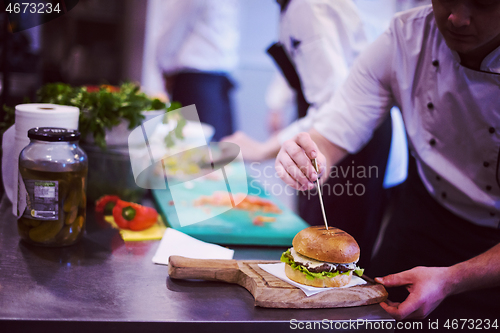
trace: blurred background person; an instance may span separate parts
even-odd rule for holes
[[[158,42],[157,51],[157,60],[165,82],[165,87],[171,101],[179,102],[184,106],[195,104],[201,122],[212,125],[215,129],[213,140],[217,141],[221,138],[233,133],[233,112],[231,98],[231,91],[235,87],[229,73],[237,66],[237,51],[239,38],[238,19],[238,0],[167,0],[163,5],[165,18],[162,22],[162,34]]]
[[[268,52],[274,59],[289,86],[293,89],[298,119],[263,143],[253,140],[241,131],[223,139],[237,144],[241,147],[245,161],[260,161],[275,157],[282,143],[302,131],[309,129],[314,119],[318,108],[330,99],[348,76],[349,69],[358,55],[368,44],[365,28],[355,3],[351,0],[277,0],[281,8],[279,31],[279,42],[269,47]],[[363,260],[367,262],[371,256],[371,250],[375,242],[386,203],[383,186],[385,172],[391,144],[391,120],[389,116],[374,134],[372,140],[357,154],[348,156],[339,166],[340,170],[349,171],[337,178],[331,177],[323,189],[326,213],[332,226],[339,227],[354,236],[363,250]],[[300,216],[311,225],[320,225],[324,224],[316,192],[300,192],[298,203],[298,211]],[[275,94],[289,100],[291,95],[282,91],[287,89],[284,80],[276,79],[271,86]],[[378,173],[369,177],[359,178],[351,169],[375,167]],[[359,185],[364,189],[362,195],[348,195],[346,189],[347,184]],[[272,112],[270,119],[273,128],[279,121],[279,112]],[[345,190],[340,195],[340,188]]]

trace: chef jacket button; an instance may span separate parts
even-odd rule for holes
[[[489,133],[493,134],[494,132],[495,134],[495,130],[496,131],[494,127],[490,127],[489,129]]]
[[[486,161],[484,162],[483,163],[484,168],[485,167],[489,167],[490,163]]]
[[[487,185],[486,188],[487,191],[491,191],[492,187],[493,186]]]
[[[494,212],[490,212],[490,216],[493,217],[496,215]]]
[[[436,145],[436,141],[433,137],[432,139],[430,139],[429,143],[431,146],[435,146]]]
[[[433,109],[434,107],[433,103],[431,102],[430,101],[427,105],[428,109]]]
[[[441,180],[441,177],[438,175],[436,175],[436,180],[439,181]]]
[[[432,64],[434,67],[438,67],[439,65],[439,60],[435,59],[437,60],[433,60],[432,63]]]
[[[447,193],[446,192],[442,192],[441,195],[441,196],[444,200],[447,196]]]

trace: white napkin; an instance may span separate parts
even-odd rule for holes
[[[176,255],[197,259],[232,259],[235,251],[218,245],[204,242],[194,238],[172,228],[167,228],[163,236],[159,246],[152,260],[154,263],[168,265],[169,256]]]
[[[267,272],[290,284],[295,286],[301,289],[307,296],[311,296],[321,292],[337,288],[321,288],[303,285],[291,280],[286,276],[285,271],[285,263],[281,262],[282,263],[270,264],[259,264],[258,266]],[[368,283],[361,278],[353,274],[352,278],[350,283],[340,288],[345,288],[360,285]]]
[[[14,153],[16,145],[15,132],[16,134],[15,126],[13,125],[5,131],[3,135],[2,146],[2,178],[6,196],[14,204],[14,187],[17,186],[17,173],[14,172],[15,168]],[[13,213],[16,213],[13,206]]]

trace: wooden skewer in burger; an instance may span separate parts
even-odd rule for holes
[[[353,272],[360,276],[362,275],[364,270],[360,268],[356,265],[359,259],[360,251],[358,244],[352,236],[345,232],[337,228],[329,228],[324,208],[320,186],[318,178],[316,183],[325,226],[312,226],[301,231],[295,236],[292,242],[293,247],[282,254],[281,261],[285,262],[285,273],[287,277],[296,282],[306,285],[317,287],[341,287],[347,285],[351,281]],[[317,173],[319,171],[317,159],[310,160]]]
[[[347,285],[351,280],[353,272],[360,277],[364,271],[357,266],[360,254],[360,249],[355,239],[347,233],[337,228],[331,227],[327,229],[323,226],[311,226],[299,232],[294,238],[292,242],[293,247],[282,254],[281,261],[285,262],[285,272],[288,278],[296,282],[306,285],[317,287],[341,287]]]
[[[325,211],[323,202],[321,190],[321,186],[318,178],[315,182],[317,187],[318,195],[319,200],[321,208],[325,226],[326,230],[328,230],[329,229]],[[311,161],[314,168],[317,173],[319,173],[319,169],[318,164],[316,159],[312,159]]]

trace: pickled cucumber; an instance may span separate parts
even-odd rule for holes
[[[79,207],[85,209],[86,207],[86,201],[87,203],[85,189],[82,189],[81,199],[79,205]]]
[[[69,212],[65,214],[65,224],[67,225],[71,225],[75,220],[78,214],[78,207],[73,207],[73,209]]]
[[[63,208],[64,212],[69,212],[73,209],[78,207],[80,200],[81,190],[72,188],[69,193],[67,197],[64,201]]]
[[[20,218],[22,219],[18,220],[28,227],[36,227],[40,225],[41,221],[39,220],[30,219],[24,218]]]
[[[81,236],[84,230],[86,203],[86,191],[85,186],[87,169],[78,170],[67,172],[49,172],[30,169],[20,166],[20,175],[25,179],[57,182],[57,220],[49,220],[41,218],[35,219],[25,217],[21,217],[18,221],[18,230],[20,237],[30,243],[46,246],[61,246],[70,245],[77,241]],[[35,211],[41,208],[32,207]]]
[[[85,220],[84,216],[78,216],[73,225],[78,226],[80,228],[82,228],[85,221]]]
[[[60,220],[49,221],[45,221],[41,223],[38,227],[35,227],[29,230],[29,238],[33,241],[39,243],[49,243],[54,241],[56,236],[62,228],[64,224],[61,218]]]
[[[74,231],[74,226],[70,225],[66,225],[66,227],[65,225],[59,234],[58,233],[58,238],[57,236],[59,242],[66,242],[70,241],[70,238],[74,240],[78,235],[78,233]]]
[[[64,226],[58,236],[58,240],[63,243],[71,243],[75,241],[80,234],[80,228],[76,225],[70,225],[68,226]]]
[[[68,225],[64,226],[57,236],[57,241],[62,244],[70,244],[74,242],[79,236],[82,233],[83,229],[84,222],[85,220],[83,216],[78,216],[71,225]]]
[[[65,178],[63,179],[57,179],[59,183],[59,200],[63,199],[61,198],[66,198],[70,189],[70,186],[68,181],[65,176]]]

